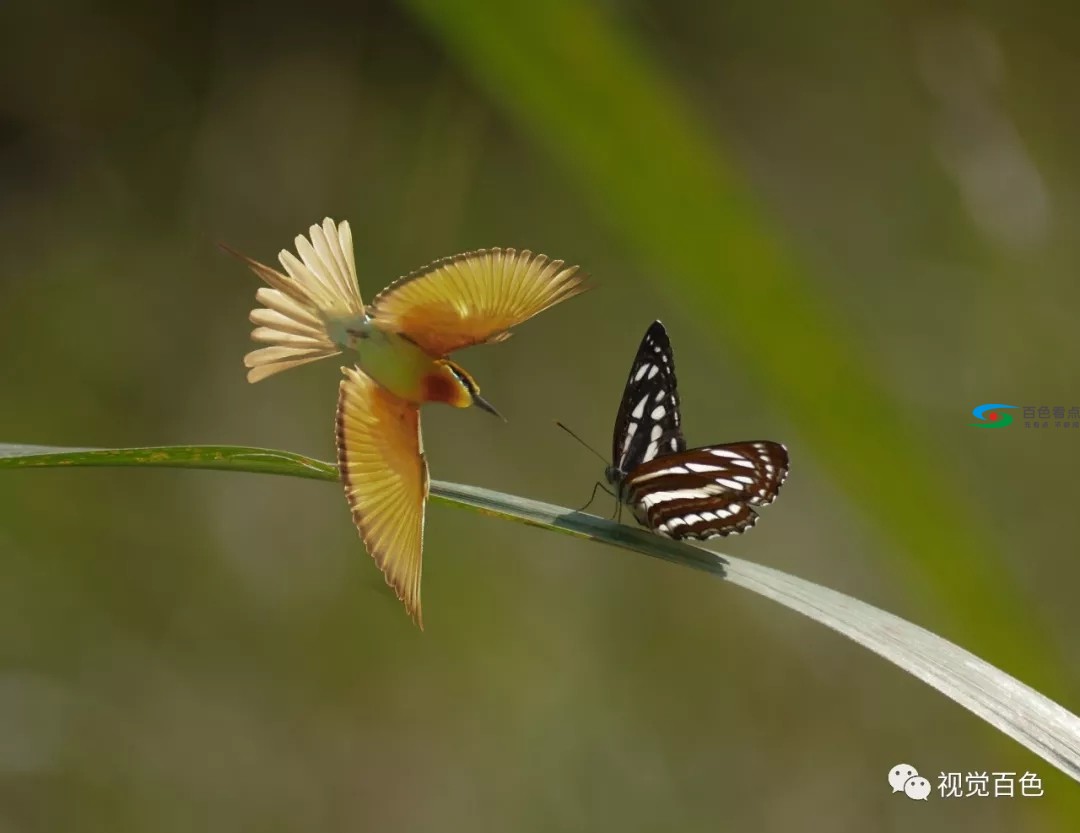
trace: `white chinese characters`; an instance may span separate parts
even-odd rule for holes
[[[1044,793],[1041,778],[1036,773],[1026,772],[1019,776],[1016,772],[997,771],[993,772],[940,772],[937,789],[941,798],[951,798],[992,797],[997,798],[1030,797],[1041,797]]]

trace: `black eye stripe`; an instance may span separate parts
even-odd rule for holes
[[[478,386],[471,378],[454,364],[447,362],[447,366],[451,372],[466,388],[470,394],[475,395],[479,392]]]

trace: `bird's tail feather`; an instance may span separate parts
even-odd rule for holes
[[[286,272],[282,273],[222,245],[223,249],[244,261],[252,271],[269,285],[256,291],[256,299],[262,306],[253,310],[249,317],[254,326],[252,339],[266,345],[250,352],[243,358],[248,370],[247,380],[253,383],[282,371],[341,353],[341,346],[330,337],[325,322],[343,317],[364,316],[364,307],[357,284],[351,231],[347,221],[337,225],[328,217],[321,226],[314,225],[309,229],[310,241],[301,235],[295,239],[298,257],[287,250],[280,252],[279,259]]]

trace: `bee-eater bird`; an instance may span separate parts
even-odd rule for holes
[[[419,425],[419,405],[438,401],[460,408],[476,405],[498,416],[471,376],[446,355],[467,346],[506,340],[510,329],[548,308],[586,290],[585,275],[575,266],[526,251],[493,248],[444,258],[393,282],[365,306],[359,293],[350,226],[327,219],[295,239],[297,256],[285,249],[278,255],[285,274],[237,253],[267,285],[255,293],[261,306],[250,313],[253,339],[266,345],[245,355],[249,383],[253,383],[290,368],[344,353],[356,366],[343,368],[335,426],[338,466],[354,521],[367,549],[418,626],[423,627],[420,594],[425,503],[430,485]]]

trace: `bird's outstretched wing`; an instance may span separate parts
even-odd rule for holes
[[[363,315],[364,309],[357,282],[351,231],[348,222],[337,224],[327,217],[321,226],[310,226],[310,241],[301,235],[294,240],[299,257],[282,249],[279,259],[287,275],[223,246],[226,250],[243,260],[268,286],[257,290],[256,298],[263,306],[252,311],[249,317],[255,327],[251,338],[268,346],[252,351],[245,356],[249,382],[255,382],[281,371],[340,353],[340,348],[329,336],[326,329],[327,320]]]
[[[337,415],[337,446],[339,469],[354,520],[367,549],[414,620],[422,629],[421,596],[422,552],[425,504],[429,488],[428,468],[423,454],[418,408],[391,394],[358,369],[343,368],[345,379],[341,382]]]
[[[505,340],[510,335],[508,330],[542,311],[587,289],[586,276],[576,267],[527,251],[494,248],[462,254],[440,260],[394,282],[376,296],[368,310],[378,326],[405,335],[432,355],[441,356],[471,345]]]

